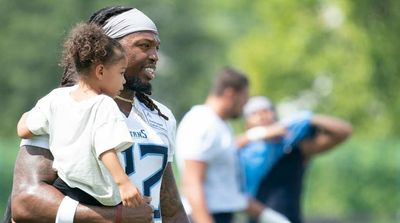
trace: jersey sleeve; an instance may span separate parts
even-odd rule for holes
[[[168,162],[172,162],[173,160],[174,155],[176,146],[176,121],[175,117],[171,114],[169,117],[170,120],[168,120],[168,133],[169,143],[168,158]]]
[[[33,146],[49,150],[50,149],[49,144],[49,135],[45,134],[46,135],[33,136],[32,138],[28,139],[22,139],[20,143],[20,147],[25,146]]]
[[[96,152],[98,158],[102,153],[111,149],[114,149],[118,152],[122,151],[130,147],[133,143],[133,141],[125,121],[116,103],[109,96],[105,96],[100,103],[96,112],[96,117],[93,134],[93,145]]]
[[[26,124],[29,130],[35,135],[39,135],[48,134],[49,132],[49,117],[51,114],[51,103],[53,96],[54,98],[54,93],[52,92],[47,95],[39,100],[36,104],[29,112],[28,116],[26,120]]]
[[[311,135],[313,131],[311,124],[312,113],[308,111],[303,111],[287,119],[282,122],[287,128],[288,132],[287,136],[283,138],[284,147],[285,151],[290,150],[297,147],[296,145],[301,141]]]

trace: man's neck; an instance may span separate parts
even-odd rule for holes
[[[123,98],[131,100],[133,99],[135,95],[135,91],[129,90],[123,90],[119,96]]]
[[[223,100],[221,98],[214,96],[208,96],[206,100],[205,105],[209,106],[221,119],[225,120],[229,119],[228,118],[226,114]]]
[[[132,103],[129,103],[125,100],[119,100],[117,99],[115,100],[117,104],[121,111],[122,112],[123,112],[126,117],[128,117],[130,112],[132,108]],[[120,97],[129,100],[133,100],[134,96],[135,96],[135,92],[130,90],[123,90],[119,96]]]

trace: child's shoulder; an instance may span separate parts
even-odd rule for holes
[[[69,87],[59,87],[52,90],[48,95],[52,95],[54,96],[68,94],[77,86],[71,86]]]
[[[46,95],[39,100],[46,101],[51,101],[56,100],[67,95],[73,90],[75,86],[70,86],[72,87],[62,87],[56,88],[51,91]]]
[[[116,104],[116,103],[113,98],[107,95],[103,94],[99,94],[99,95],[95,97],[99,98],[97,99],[103,103],[107,103]]]
[[[100,107],[106,108],[115,109],[119,110],[118,106],[113,98],[104,94],[101,94],[95,97],[98,99],[96,100]]]

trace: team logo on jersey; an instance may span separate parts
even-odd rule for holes
[[[146,140],[147,136],[147,135],[144,129],[139,130],[141,131],[130,131],[130,135],[134,138],[145,138]]]
[[[165,120],[157,114],[153,114],[147,111],[146,110],[145,115],[146,117],[149,125],[154,128],[164,131],[167,131],[165,124]]]

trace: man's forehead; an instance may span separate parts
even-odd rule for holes
[[[122,38],[123,39],[137,42],[135,41],[145,40],[159,44],[160,42],[159,36],[155,33],[150,31],[139,31],[141,32],[136,32],[129,34]]]

